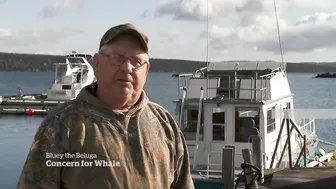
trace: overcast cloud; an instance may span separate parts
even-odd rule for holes
[[[77,11],[78,10],[83,7],[83,0],[56,0],[56,1],[54,4],[46,6],[40,11],[39,15],[43,18],[50,18],[55,16],[63,12]]]
[[[56,30],[54,29],[32,30],[20,30],[4,29],[0,29],[0,37],[1,45],[4,45],[9,47],[12,46],[33,46],[39,44],[57,43],[67,39],[73,36],[82,35],[84,35],[86,32],[82,30],[75,29],[69,28],[64,28]]]
[[[274,5],[272,0],[238,0],[234,1],[228,0],[209,0],[209,16],[213,21],[231,15],[240,15],[240,23],[235,27],[222,27],[212,23],[209,29],[209,45],[213,51],[225,51],[234,47],[249,47],[256,50],[269,51],[273,53],[279,53],[278,33],[277,32]],[[281,41],[285,52],[308,52],[322,50],[336,45],[336,12],[318,12],[313,15],[306,15],[300,18],[292,25],[281,17],[285,8],[293,8],[298,7],[315,8],[320,11],[327,11],[332,6],[336,7],[336,1],[324,0],[318,2],[309,0],[283,0],[277,1],[277,11],[279,19]],[[156,12],[157,16],[170,16],[175,20],[185,21],[190,20],[202,22],[206,21],[206,1],[198,0],[176,0],[163,3],[157,8]],[[204,30],[200,35],[202,39],[207,36]]]
[[[136,1],[127,0],[116,3],[109,0],[88,1],[80,0],[67,0],[41,1],[34,3],[24,3],[25,13],[20,13],[20,8],[12,1],[0,1],[2,10],[0,32],[0,51],[7,52],[25,52],[30,53],[43,52],[54,53],[67,52],[73,48],[78,48],[82,51],[93,53],[97,51],[98,43],[104,31],[113,24],[129,22],[133,23],[146,32],[150,39],[150,56],[158,58],[172,58],[198,60],[203,60],[209,55],[211,60],[230,60],[234,59],[255,60],[278,60],[279,47],[278,36],[273,0],[207,0],[191,0],[160,0]],[[334,52],[336,48],[336,0],[276,0],[282,46],[288,60],[299,61],[304,59],[317,60],[334,60]],[[4,16],[12,14],[10,21]],[[206,27],[208,19],[208,34]],[[18,9],[17,12],[10,11]],[[129,3],[133,3],[130,8]]]

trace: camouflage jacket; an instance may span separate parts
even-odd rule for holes
[[[169,189],[194,189],[190,171],[188,153],[185,140],[180,130],[171,116],[163,107],[150,101],[144,91],[140,102],[135,108],[127,112],[112,111],[94,96],[96,85],[94,84],[83,89],[76,99],[60,105],[47,115],[39,127],[34,139],[18,183],[18,189],[133,189]]]

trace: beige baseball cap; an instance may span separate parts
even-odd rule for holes
[[[148,54],[148,39],[147,35],[134,25],[129,23],[124,23],[126,24],[122,24],[115,26],[111,27],[110,29],[106,31],[101,40],[99,48],[101,48],[101,46],[109,42],[117,37],[122,34],[128,33],[132,34],[139,39],[139,40],[142,44],[147,54]]]

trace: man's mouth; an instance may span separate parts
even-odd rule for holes
[[[120,79],[117,81],[124,82],[131,82],[129,80],[125,79]]]

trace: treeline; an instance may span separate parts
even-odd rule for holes
[[[31,72],[46,72],[53,71],[55,70],[54,63],[60,63],[65,62],[65,57],[63,56],[44,55],[26,54],[3,53],[2,53],[0,53],[0,71],[10,71]]]
[[[51,55],[29,54],[2,53],[1,53],[0,54],[0,71],[40,72],[52,72],[55,70],[54,63],[60,63],[65,62],[65,57],[58,55]],[[206,66],[206,62],[184,60],[168,59],[151,59],[151,72],[193,72],[196,70]],[[287,63],[287,71],[290,72],[336,72],[336,63],[325,63],[305,62],[300,63]]]

